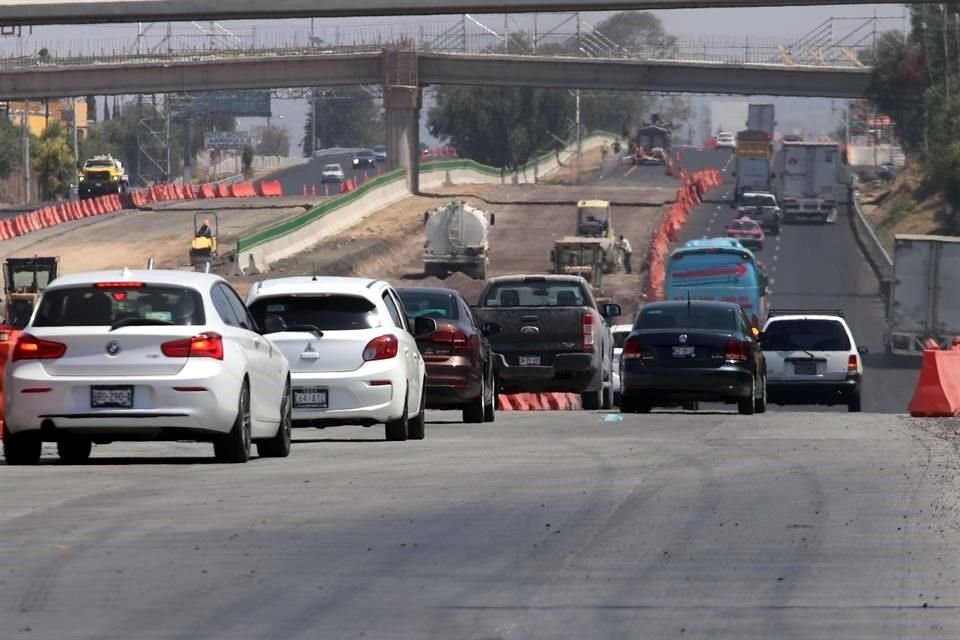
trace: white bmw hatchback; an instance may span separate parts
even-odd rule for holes
[[[254,285],[248,293],[247,303],[255,319],[276,346],[283,351],[290,362],[293,394],[293,426],[324,427],[349,424],[369,425],[384,423],[387,440],[423,439],[425,434],[424,419],[426,369],[414,337],[436,331],[436,321],[426,318],[408,319],[396,291],[386,282],[361,278],[337,277],[288,277],[265,280]]]
[[[227,462],[247,462],[253,441],[262,457],[284,457],[289,454],[291,397],[288,364],[282,352],[261,335],[241,299],[221,277],[203,273],[157,270],[125,270],[68,275],[57,279],[45,290],[29,323],[12,351],[5,373],[5,421],[3,439],[6,461],[16,464],[37,463],[43,441],[56,441],[60,457],[67,462],[82,462],[90,456],[92,443],[102,444],[118,441],[175,440],[212,441],[217,459]]]

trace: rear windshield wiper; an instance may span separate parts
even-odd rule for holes
[[[292,324],[285,327],[284,331],[289,332],[304,332],[313,333],[318,338],[323,338],[323,333],[315,324]]]
[[[135,318],[127,318],[116,322],[110,326],[110,331],[120,328],[130,326],[173,326],[175,323],[171,321],[155,319],[141,318],[133,317]]]

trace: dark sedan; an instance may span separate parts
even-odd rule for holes
[[[459,292],[444,288],[409,287],[397,289],[409,318],[424,317],[436,320],[437,329],[433,334],[416,339],[427,370],[427,384],[426,407],[433,409],[461,409],[465,423],[493,422],[495,415],[495,387],[493,357],[486,335],[497,328],[479,326],[467,303]]]
[[[725,402],[736,403],[740,414],[751,414],[766,411],[766,394],[765,361],[757,338],[758,334],[741,308],[736,303],[689,300],[657,302],[644,305],[624,345],[621,360],[621,411],[625,413],[647,413],[655,406],[683,406],[692,401]]]
[[[357,151],[353,159],[352,164],[355,169],[367,167],[376,167],[376,157],[373,151],[368,149]]]

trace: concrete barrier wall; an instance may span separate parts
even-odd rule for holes
[[[409,196],[405,171],[400,169],[369,180],[354,191],[326,201],[317,207],[297,216],[238,238],[234,272],[252,273],[267,271],[273,263],[301,252],[330,236],[356,225],[368,216]],[[507,172],[469,160],[460,159],[432,161],[420,164],[420,188],[433,189],[447,185],[533,183],[575,158],[576,148],[572,147],[559,152],[545,154],[533,160],[514,172]],[[585,138],[582,143],[584,152],[612,142],[617,136],[604,132],[598,132]]]

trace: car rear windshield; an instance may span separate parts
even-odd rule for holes
[[[519,306],[542,307],[577,307],[584,306],[585,300],[582,290],[578,284],[567,282],[505,282],[492,285],[488,291],[483,302],[483,306],[496,307],[514,307]]]
[[[408,316],[415,318],[420,316],[436,319],[447,319],[454,320],[459,319],[458,306],[453,295],[444,293],[412,291],[404,290],[398,292]]]
[[[92,326],[112,326],[119,323],[136,324],[141,320],[143,324],[204,325],[205,321],[202,297],[198,291],[184,287],[146,284],[125,286],[121,283],[103,283],[109,286],[90,285],[48,290],[42,297],[33,325],[39,327]]]
[[[746,196],[742,198],[741,203],[742,206],[775,206],[775,199],[771,196],[765,196],[755,195],[753,196]]]
[[[301,326],[309,325],[323,331],[361,330],[378,327],[381,323],[376,308],[373,303],[363,297],[350,295],[316,295],[312,296],[281,296],[259,299],[250,306],[250,310],[257,324],[269,333],[282,332],[287,327],[297,325]]]
[[[737,330],[737,311],[734,307],[716,306],[706,306],[694,304],[684,305],[645,307],[640,313],[634,326],[635,330],[668,329],[696,329],[726,331]]]
[[[848,335],[841,323],[835,320],[821,319],[804,319],[786,320],[771,321],[762,338],[763,349],[774,351],[806,350],[813,351],[849,351],[851,347]]]
[[[728,227],[729,229],[736,230],[754,230],[758,226],[756,222],[752,221],[733,221]]]
[[[341,171],[341,167],[339,165],[335,164],[329,164],[324,166],[324,171]]]

